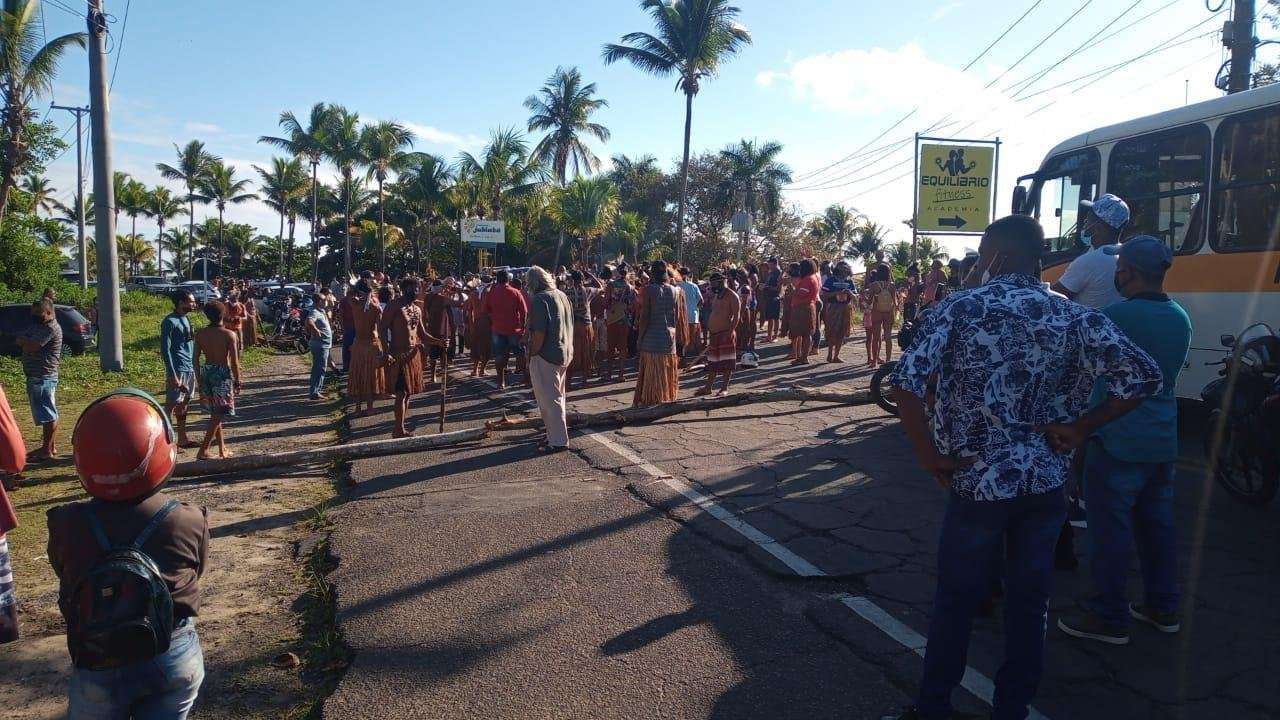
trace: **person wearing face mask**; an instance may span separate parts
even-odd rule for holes
[[[1116,195],[1107,193],[1093,201],[1082,201],[1080,204],[1085,216],[1082,226],[1082,239],[1090,245],[1086,252],[1072,261],[1058,282],[1052,285],[1052,289],[1075,301],[1090,307],[1100,309],[1123,299],[1114,286],[1114,277],[1116,269],[1116,258],[1114,254],[1104,253],[1103,249],[1118,243],[1130,218],[1130,211],[1126,203]]]
[[[1036,274],[1044,245],[1043,229],[1033,217],[1013,215],[990,224],[981,240],[979,266],[992,275],[984,287],[951,295],[926,316],[912,345],[903,353],[891,377],[903,426],[924,468],[948,495],[939,540],[937,584],[920,687],[914,705],[899,717],[905,720],[939,720],[952,717],[951,694],[966,672],[969,637],[974,618],[988,599],[997,573],[1005,578],[1004,626],[1005,658],[995,680],[993,718],[1024,718],[1043,670],[1046,619],[1054,566],[1054,547],[1067,512],[1063,490],[1073,451],[1101,428],[1162,390],[1161,367],[1099,311],[1047,294]],[[924,408],[932,376],[937,375],[935,412],[930,423]],[[1105,399],[1090,408],[1090,390],[1098,379],[1104,384]]]
[[[710,277],[710,288],[712,296],[712,306],[708,324],[710,334],[706,355],[706,384],[694,394],[700,396],[711,394],[716,375],[722,376],[720,394],[727,392],[732,374],[737,362],[737,344],[736,331],[740,323],[742,303],[738,294],[727,286],[726,276],[716,271]]]
[[[1086,603],[1084,612],[1059,618],[1058,627],[1069,635],[1118,645],[1128,644],[1130,619],[1153,626],[1166,634],[1179,631],[1176,542],[1173,507],[1173,484],[1178,448],[1176,381],[1189,352],[1192,327],[1187,313],[1163,291],[1164,276],[1174,260],[1171,250],[1158,238],[1142,235],[1103,250],[1117,258],[1114,286],[1126,299],[1101,311],[1159,364],[1164,379],[1163,391],[1146,399],[1129,414],[1102,428],[1090,438],[1084,469],[1085,493],[1090,509],[1090,569],[1095,593]],[[1131,545],[1137,541],[1145,594],[1144,603],[1130,605],[1125,598]],[[1095,386],[1091,404],[1098,405],[1105,399],[1103,388]]]
[[[42,426],[42,444],[40,449],[28,455],[29,460],[48,460],[57,458],[56,439],[59,417],[56,400],[62,345],[62,331],[56,320],[53,302],[46,298],[33,303],[31,307],[31,325],[15,339],[22,352],[22,364],[26,380],[27,392],[34,422]]]

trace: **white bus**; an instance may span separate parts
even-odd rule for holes
[[[1224,334],[1236,334],[1257,321],[1280,326],[1280,85],[1272,85],[1089,131],[1059,144],[1049,152],[1037,173],[1020,178],[1014,193],[1014,211],[1034,215],[1044,227],[1049,246],[1043,279],[1056,282],[1070,261],[1084,250],[1080,237],[1079,202],[1109,191],[1126,200],[1133,214],[1125,235],[1149,234],[1164,240],[1175,253],[1175,262],[1166,279],[1166,291],[1188,311],[1194,327],[1191,354],[1178,382],[1177,396],[1197,400],[1201,389],[1217,375],[1217,368],[1205,365],[1226,355],[1219,338]]]

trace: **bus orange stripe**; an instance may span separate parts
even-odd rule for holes
[[[1176,257],[1173,265],[1166,278],[1165,289],[1170,292],[1280,292],[1280,251],[1200,254]],[[1049,282],[1057,282],[1065,271],[1068,264],[1060,264],[1042,271],[1042,280]]]

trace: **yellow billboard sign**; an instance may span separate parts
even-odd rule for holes
[[[951,144],[921,144],[919,158],[916,217],[917,229],[922,232],[962,232],[982,233],[989,224],[991,215],[994,171],[994,147]]]

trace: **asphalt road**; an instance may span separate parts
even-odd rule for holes
[[[536,434],[509,434],[473,445],[354,464],[355,496],[336,513],[338,617],[356,660],[325,708],[325,717],[517,718],[875,718],[907,702],[921,671],[917,649],[931,610],[937,530],[945,498],[917,467],[897,422],[875,408],[794,403],[730,409],[574,438],[575,452],[543,458],[534,452]],[[1280,687],[1267,677],[1280,659],[1280,620],[1272,609],[1280,590],[1280,509],[1244,509],[1215,488],[1196,464],[1195,428],[1187,427],[1189,456],[1179,472],[1178,513],[1187,608],[1182,634],[1167,637],[1138,628],[1129,647],[1092,646],[1067,638],[1051,627],[1046,677],[1035,705],[1040,718],[1280,718]],[[736,386],[865,387],[869,373],[851,364],[788,368],[773,345],[760,369],[741,372]],[[457,376],[451,381],[450,430],[473,425],[506,411],[528,412],[526,392],[497,393],[482,381]],[[1003,642],[998,614],[977,623],[971,651],[972,683],[955,697],[961,709],[983,713]],[[574,391],[570,404],[586,412],[629,406],[629,384]],[[1050,622],[1088,592],[1087,568],[1058,575]],[[421,433],[435,431],[435,391],[414,405]],[[358,438],[388,433],[389,411],[357,423]],[[686,397],[701,378],[686,379]]]

